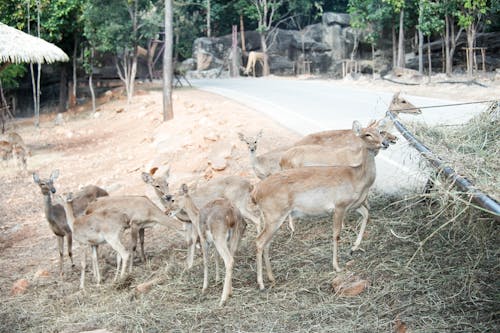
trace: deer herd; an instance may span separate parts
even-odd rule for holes
[[[388,131],[392,124],[386,117],[364,127],[357,121],[353,122],[352,129],[325,131],[308,135],[293,144],[258,155],[257,144],[263,134],[261,130],[254,138],[238,132],[238,136],[248,147],[252,167],[260,181],[255,184],[240,176],[228,176],[214,179],[191,190],[185,183],[176,191],[169,188],[170,169],[157,176],[157,168],[141,174],[143,181],[153,188],[163,207],[159,207],[145,196],[111,196],[103,189],[93,185],[87,186],[75,193],[57,194],[54,183],[60,173],[55,169],[46,180],[33,172],[33,180],[40,188],[43,198],[45,216],[53,233],[57,236],[59,252],[59,273],[63,275],[63,262],[64,236],[67,242],[67,252],[73,265],[72,242],[73,238],[84,246],[81,264],[80,288],[85,288],[86,248],[91,249],[93,274],[98,285],[101,281],[97,252],[99,245],[108,243],[117,254],[117,264],[115,279],[124,277],[127,270],[131,271],[138,239],[140,243],[140,260],[146,261],[144,250],[145,229],[159,224],[184,232],[187,248],[186,264],[188,268],[192,268],[198,242],[201,248],[204,269],[203,294],[208,288],[208,247],[212,243],[225,264],[225,277],[220,305],[224,305],[232,292],[232,271],[235,264],[235,254],[248,222],[254,224],[257,231],[255,240],[257,281],[261,291],[265,288],[263,278],[263,258],[269,282],[275,282],[269,255],[271,242],[274,235],[287,218],[291,232],[295,230],[292,217],[333,214],[333,251],[332,262],[334,270],[340,273],[341,269],[338,258],[340,236],[346,212],[355,211],[360,214],[360,229],[351,251],[358,250],[369,218],[368,193],[375,180],[376,172],[375,157],[381,149],[386,149],[398,139]],[[396,93],[389,108],[394,111],[417,114],[421,111]],[[130,229],[130,240],[125,243],[122,236],[125,229]],[[26,150],[24,144],[11,143],[12,150],[16,147]],[[218,280],[218,260],[216,260],[216,280]],[[3,140],[0,144],[3,150]]]

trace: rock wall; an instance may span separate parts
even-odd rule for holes
[[[306,71],[316,74],[328,74],[335,76],[341,76],[341,61],[350,57],[354,44],[354,37],[353,30],[349,27],[350,18],[348,14],[338,13],[323,13],[322,23],[310,25],[301,30],[289,30],[277,29],[269,45],[269,62],[271,74],[284,75],[300,74]],[[223,66],[227,67],[231,45],[231,35],[221,37],[203,38],[196,39],[193,45],[193,58],[186,62],[196,62],[196,71],[189,71],[189,66],[185,66],[191,77],[206,77],[206,73],[199,73]],[[247,31],[245,35],[245,47],[247,52],[260,50],[260,35],[254,31]],[[224,71],[211,71],[220,75],[225,75]],[[371,55],[361,52],[361,56],[371,57]],[[237,41],[241,45],[240,34]],[[243,64],[247,63],[244,55]],[[262,71],[258,67],[257,72]]]

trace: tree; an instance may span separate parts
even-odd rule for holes
[[[444,22],[441,15],[441,4],[438,2],[434,2],[431,0],[419,0],[419,22],[418,29],[422,35],[427,37],[428,53],[428,68],[429,82],[431,75],[432,71],[432,67],[430,43],[430,39],[433,33],[438,32],[442,30],[444,26]],[[419,44],[419,58],[421,58],[423,54]],[[420,71],[420,65],[418,70]],[[422,40],[423,43],[423,37]],[[419,42],[420,45],[420,39]]]
[[[458,17],[459,21],[458,24],[466,30],[467,40],[467,67],[468,71],[467,74],[469,79],[472,79],[474,60],[474,51],[476,35],[479,26],[482,20],[488,12],[489,8],[487,0],[459,0],[459,10]]]
[[[163,117],[164,121],[171,120],[174,116],[173,112],[172,99],[172,90],[173,68],[173,13],[172,0],[165,0],[165,48],[163,58]]]
[[[154,35],[158,31],[158,27],[154,19],[155,9],[150,0],[111,0],[107,1],[93,0],[88,0],[84,13],[86,25],[90,25],[89,30],[95,31],[93,44],[97,51],[104,53],[108,52],[114,55],[117,72],[125,87],[127,95],[127,102],[130,103],[134,92],[134,86],[137,67],[138,51],[139,43],[143,42]]]

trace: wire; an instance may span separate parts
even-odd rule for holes
[[[447,107],[464,105],[477,104],[486,103],[490,103],[495,102],[500,103],[500,100],[486,100],[486,101],[466,102],[462,103],[448,104],[439,105],[427,106],[410,108],[396,109],[390,111],[400,112],[409,110],[413,110],[430,108],[434,108]]]

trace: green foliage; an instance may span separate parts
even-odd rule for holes
[[[439,2],[434,2],[430,0],[420,0],[421,11],[421,15],[419,25],[416,27],[419,27],[424,35],[429,36],[436,32],[442,31],[444,28],[444,21],[442,15],[443,11],[442,6]]]
[[[27,71],[26,64],[12,64],[0,71],[0,81],[2,82],[2,86],[4,90],[13,89],[19,87],[19,78],[23,77]]]
[[[466,28],[470,27],[476,22],[480,20],[482,16],[486,15],[489,10],[489,5],[487,0],[458,0],[459,12],[457,13],[458,19],[458,23],[461,27]]]

